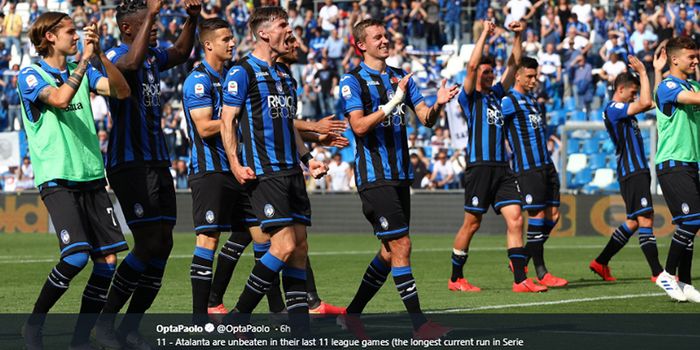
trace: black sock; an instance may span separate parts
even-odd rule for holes
[[[87,262],[88,256],[86,253],[82,252],[67,256],[61,259],[58,264],[54,266],[47,279],[36,301],[31,315],[27,323],[35,325],[41,323],[48,312],[68,289],[71,281],[83,268]]]
[[[538,277],[542,279],[547,272],[544,261],[543,251],[543,247],[545,239],[544,230],[544,219],[534,218],[528,218],[527,238],[527,242],[524,248],[528,251],[528,255],[532,258]],[[526,258],[525,265],[528,261]]]
[[[146,264],[136,257],[133,253],[129,253],[119,265],[113,279],[106,303],[103,309],[103,314],[115,314],[119,312],[134,292],[138,284],[139,278],[146,268]]]
[[[109,287],[116,268],[116,264],[100,263],[94,263],[92,273],[83,292],[80,311],[71,342],[73,346],[89,343],[89,334],[95,323],[107,300],[107,296]]]
[[[678,268],[678,275],[679,281],[688,284],[692,284],[692,280],[691,276],[693,253],[694,241],[695,235],[691,239],[690,238],[691,242],[686,248],[680,260]]]
[[[527,250],[522,247],[518,248],[511,248],[507,250],[508,256],[512,266],[513,266],[514,282],[519,284],[527,278],[525,271],[525,264],[527,260]]]
[[[396,287],[409,315],[410,315],[414,330],[416,330],[427,321],[421,310],[420,305],[417,288],[410,266],[403,266],[401,267],[392,267],[391,270]]]
[[[306,267],[306,281],[307,301],[310,309],[314,309],[320,306],[322,300],[318,294],[315,281],[315,277],[313,271],[311,267],[310,261],[307,256]]]
[[[307,335],[310,329],[309,310],[309,306],[307,301],[306,282],[306,271],[301,269],[286,267],[282,270],[282,277],[285,293],[286,305],[289,315],[290,324],[294,333],[302,335]]]
[[[278,313],[284,310],[285,306],[284,300],[280,286],[280,282],[279,275],[277,275],[272,282],[268,291],[266,294],[266,299],[267,297],[269,311],[274,313]],[[255,260],[257,262],[267,253],[271,244],[268,240],[268,242],[261,244],[255,243],[253,244]]]
[[[625,223],[623,223],[614,231],[605,247],[598,257],[594,260],[603,265],[607,265],[613,256],[619,252],[627,243],[629,239],[634,233],[634,231],[629,229]]]
[[[262,298],[269,290],[275,278],[278,278],[279,272],[285,263],[268,252],[255,264],[247,282],[245,287],[240,296],[237,304],[235,308],[240,314],[251,314]]]
[[[369,265],[362,279],[362,281],[353,299],[346,310],[348,314],[358,314],[362,312],[367,304],[379,290],[385,282],[390,271],[391,271],[387,263],[382,261],[377,254]]]
[[[453,251],[451,256],[452,266],[452,270],[451,281],[456,282],[459,278],[463,278],[463,266],[465,265],[468,258],[468,252],[466,251],[458,250],[453,248]]]
[[[223,304],[223,299],[227,288],[233,275],[236,265],[241,255],[251,240],[250,234],[246,232],[233,232],[222,248],[218,256],[215,272],[212,280],[208,306],[213,307]]]
[[[150,261],[143,273],[142,273],[138,282],[138,286],[134,292],[130,302],[129,306],[119,329],[122,334],[128,334],[130,331],[138,329],[142,318],[146,310],[148,310],[157,296],[160,289],[167,261],[166,259],[153,258]]]
[[[639,241],[640,247],[651,269],[652,276],[656,276],[662,272],[663,268],[659,262],[657,245],[656,238],[653,234],[653,227],[640,227],[638,233],[639,237]]]
[[[686,252],[687,246],[692,245],[697,227],[695,226],[690,226],[681,224],[677,226],[676,232],[673,235],[666,263],[665,269],[669,274],[676,275],[682,257]]]
[[[202,318],[202,315],[207,316],[208,301],[211,289],[212,273],[212,269],[214,254],[214,250],[209,249],[197,246],[194,250],[190,271],[191,284],[192,290],[193,313],[196,318]]]

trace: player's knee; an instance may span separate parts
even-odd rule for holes
[[[653,227],[653,222],[654,222],[653,218],[653,214],[649,214],[651,215],[637,216],[636,221],[639,225],[639,227]]]
[[[639,218],[638,218],[634,220],[626,220],[625,224],[629,230],[630,232],[634,232],[638,229],[640,225],[643,220],[639,220]],[[646,227],[648,226],[643,225]]]
[[[272,244],[269,250],[270,253],[279,259],[286,262],[289,258],[295,251],[297,245],[294,240],[280,240],[282,241],[277,241]]]
[[[104,263],[112,265],[115,265],[117,262],[117,255],[115,254],[109,254],[101,257],[97,257],[93,258],[93,262],[96,263]]]
[[[524,220],[522,216],[523,215],[519,215],[508,218],[506,222],[508,230],[513,231],[518,229],[522,229],[523,224]]]
[[[559,219],[560,217],[560,213],[558,209],[557,208],[553,208],[550,215],[549,220],[556,223]]]
[[[478,221],[471,221],[465,220],[460,231],[465,234],[474,234],[480,227],[480,222]]]
[[[217,232],[215,233],[205,233],[207,234],[202,233],[197,235],[196,242],[196,246],[204,248],[211,250],[215,250],[217,247],[219,239],[219,233]]]
[[[89,259],[89,254],[86,252],[76,252],[78,253],[71,254],[66,256],[62,258],[63,261],[71,265],[80,269],[82,269],[86,266]]]
[[[410,255],[411,246],[411,242],[409,236],[403,236],[403,237],[390,241],[389,244],[393,255],[406,256]]]

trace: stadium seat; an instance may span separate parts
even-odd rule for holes
[[[615,170],[608,168],[602,168],[596,170],[592,180],[589,184],[595,187],[602,189],[606,188],[612,184],[615,180]]]
[[[617,170],[617,161],[616,157],[612,157],[608,159],[606,167],[609,168],[614,169],[612,170]]]
[[[601,122],[603,121],[603,109],[601,108],[597,109],[592,110],[589,114],[589,117],[590,121],[594,121]]]
[[[601,147],[601,152],[610,153],[614,154],[616,149],[615,146],[610,139],[608,139],[604,141]]]
[[[570,97],[569,97],[565,99],[565,109],[571,111],[572,111],[576,110],[576,103],[574,98]]]
[[[583,152],[583,153],[590,154],[594,154],[599,152],[600,147],[600,143],[598,139],[596,138],[591,138],[584,141]]]
[[[577,174],[588,167],[588,158],[586,154],[580,153],[575,153],[570,155],[569,156],[566,171],[573,174]],[[587,170],[590,172],[590,169]]]
[[[590,155],[590,167],[593,169],[605,168],[607,164],[607,154],[600,152],[598,152]]]
[[[575,121],[587,121],[587,116],[585,112],[580,110],[575,110],[572,115],[572,116],[570,120]]]
[[[604,141],[609,139],[609,135],[606,130],[599,130],[594,133],[594,137],[600,140],[600,141]]]
[[[579,139],[573,138],[569,138],[567,142],[567,152],[568,154],[577,153],[580,151],[581,140]]]
[[[609,192],[616,193],[620,191],[620,186],[618,181],[614,181],[611,183],[605,188],[604,189],[605,192]]]
[[[574,174],[569,174],[573,177],[569,183],[572,185],[568,186],[573,189],[580,189],[591,181],[592,177],[592,172],[590,168],[585,168]]]

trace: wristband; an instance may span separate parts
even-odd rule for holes
[[[393,111],[403,100],[404,96],[404,92],[402,89],[398,88],[395,93],[395,94],[392,99],[382,106],[380,106],[380,109],[385,112],[385,116],[389,116]]]
[[[307,167],[309,166],[309,160],[313,159],[310,153],[311,152],[307,152],[307,153],[301,156],[301,160],[303,164]]]

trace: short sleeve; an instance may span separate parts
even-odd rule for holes
[[[508,96],[504,96],[501,100],[501,106],[502,112],[504,119],[508,120],[515,116],[515,111],[516,111],[511,98]]]
[[[657,90],[658,101],[660,105],[674,104],[677,102],[677,98],[680,92],[683,91],[680,84],[672,80],[663,80]]]
[[[165,70],[165,69],[168,64],[169,60],[168,53],[166,49],[159,48],[155,48],[151,50],[153,54],[156,58],[157,63],[160,71]]]
[[[616,122],[620,120],[628,117],[627,113],[628,113],[629,104],[621,102],[616,102],[608,105],[606,109],[606,115],[608,119],[612,122]]]
[[[18,87],[21,94],[23,98],[28,100],[34,103],[39,102],[38,97],[40,92],[49,85],[34,68],[28,67],[21,71],[18,77]]]
[[[414,107],[423,102],[424,98],[420,92],[414,80],[411,78],[408,82],[408,90],[411,101],[411,102]]]
[[[343,99],[344,103],[344,113],[347,114],[354,111],[359,110],[363,110],[363,104],[361,98],[361,89],[359,83],[355,77],[346,73],[341,79],[340,83],[340,87],[341,95]]]
[[[107,51],[106,53],[106,57],[114,64],[116,64],[121,57],[125,55],[128,51],[124,47],[120,46],[118,46]]]
[[[247,98],[248,84],[248,76],[245,70],[240,66],[233,66],[227,74],[223,89],[223,101],[225,106],[236,107],[241,107]]]
[[[497,84],[492,87],[492,91],[498,99],[499,99],[503,98],[506,94],[503,84],[500,82],[497,83]]]
[[[188,110],[192,110],[200,108],[212,107],[211,84],[207,75],[199,72],[192,72],[186,79],[183,85],[183,104]]]
[[[89,84],[90,90],[94,92],[97,90],[97,85],[100,79],[105,78],[105,77],[100,71],[90,64],[89,65],[87,71],[87,76]]]

